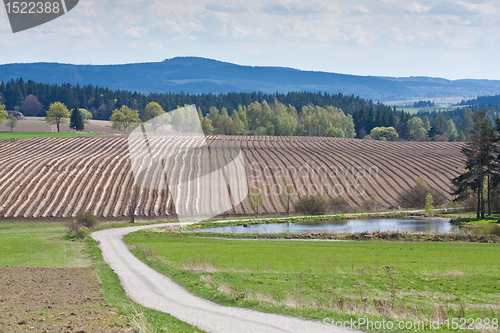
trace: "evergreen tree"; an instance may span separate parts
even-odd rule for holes
[[[399,118],[395,126],[396,129],[401,140],[409,140],[410,132],[407,123],[410,119],[411,118],[410,114],[405,112],[402,110],[400,114]]]
[[[77,105],[75,105],[75,107],[71,110],[71,114],[69,127],[77,131],[82,131],[84,128],[84,123],[82,115]]]
[[[431,137],[433,137],[436,135],[444,135],[446,134],[447,124],[446,118],[441,112],[436,118],[431,129]]]
[[[478,111],[473,118],[473,126],[471,132],[471,138],[462,151],[466,158],[466,167],[463,173],[451,181],[455,185],[456,189],[453,194],[457,197],[453,201],[460,201],[467,197],[471,190],[475,192],[477,197],[477,207],[476,212],[478,217],[484,218],[485,212],[484,190],[485,180],[486,179],[487,190],[488,194],[488,213],[491,214],[491,202],[490,202],[492,182],[492,174],[494,170],[494,157],[497,152],[495,143],[497,139],[490,120],[486,116],[486,111]]]

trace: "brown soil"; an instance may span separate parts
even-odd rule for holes
[[[132,330],[127,319],[116,314],[102,297],[99,284],[93,270],[89,268],[22,268],[0,267],[0,332],[127,332]]]
[[[328,197],[342,196],[353,208],[362,207],[367,200],[373,200],[382,208],[398,206],[399,195],[413,186],[417,177],[423,176],[429,187],[449,198],[451,179],[460,174],[464,166],[464,158],[460,151],[464,143],[444,142],[387,142],[363,140],[310,137],[247,137],[213,136],[206,138],[210,144],[220,141],[234,144],[240,147],[244,156],[248,187],[258,186],[263,192],[263,205],[259,214],[281,214],[286,211],[277,191],[288,181],[292,185],[294,193],[302,196],[320,189]],[[135,200],[135,216],[141,219],[164,219],[171,216],[172,197],[166,189],[140,189],[134,186],[134,179],[130,163],[127,138],[92,137],[88,138],[39,138],[0,142],[0,219],[26,220],[31,218],[40,220],[59,219],[70,219],[83,209],[88,209],[101,219],[126,219]],[[220,186],[214,186],[212,196],[194,190],[189,192],[190,207],[195,211],[220,205]],[[254,215],[247,199],[227,211],[228,215]],[[200,168],[187,168],[181,163],[173,164],[173,174],[179,174],[184,167],[184,173],[198,173]],[[155,177],[156,168],[148,168],[143,178]],[[186,159],[196,160],[199,150],[193,150]],[[185,203],[184,198],[177,198],[176,205]],[[216,160],[224,161],[224,156],[215,155]]]

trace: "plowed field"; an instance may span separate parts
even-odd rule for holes
[[[416,177],[423,176],[429,186],[446,195],[450,190],[450,180],[462,170],[464,161],[460,151],[463,143],[419,142],[387,142],[332,138],[252,137],[213,136],[207,138],[209,143],[224,141],[231,141],[241,147],[245,163],[245,170],[234,170],[238,173],[246,173],[249,188],[257,186],[264,192],[263,212],[269,214],[285,212],[279,194],[284,184],[291,184],[297,194],[302,195],[319,190],[332,197],[340,195],[347,199],[350,205],[357,206],[366,200],[373,199],[383,207],[397,205],[398,194],[414,185]],[[175,205],[191,203],[195,212],[198,206],[209,205],[218,206],[218,193],[225,190],[225,186],[217,186],[211,194],[190,193],[189,201],[180,197],[172,204],[172,197],[166,189],[154,190],[135,187],[126,138],[93,138],[28,139],[16,141],[0,141],[0,218],[70,218],[83,209],[89,209],[101,218],[115,218],[128,216],[131,203],[136,201],[136,215],[151,218],[168,216]],[[164,166],[175,169],[168,174],[198,172],[202,169],[227,162],[217,163],[218,156],[214,153],[211,166],[202,165],[194,167],[179,163]],[[230,215],[254,214],[246,200],[227,211]],[[227,156],[220,156],[221,160],[227,160]],[[184,160],[197,160],[191,157]]]

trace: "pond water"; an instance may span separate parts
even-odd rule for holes
[[[327,221],[308,223],[276,223],[248,225],[230,226],[218,227],[202,229],[203,232],[244,233],[293,233],[316,232],[349,232],[353,233],[358,232],[389,231],[428,232],[449,233],[454,230],[454,226],[450,224],[447,219],[433,218],[399,218],[397,219],[361,219],[343,220]],[[200,232],[199,229],[193,232]]]

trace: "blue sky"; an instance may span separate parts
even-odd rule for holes
[[[12,34],[5,9],[0,7],[0,63],[27,62],[61,62],[79,64],[111,64],[158,61],[178,56],[200,56],[244,65],[281,66],[312,70],[362,75],[397,76],[432,76],[452,79],[471,78],[500,79],[500,2],[496,0],[364,0],[311,1],[295,0],[257,1],[238,0],[234,1],[198,0],[171,1],[157,0],[80,0],[78,6],[63,17],[25,32]]]

